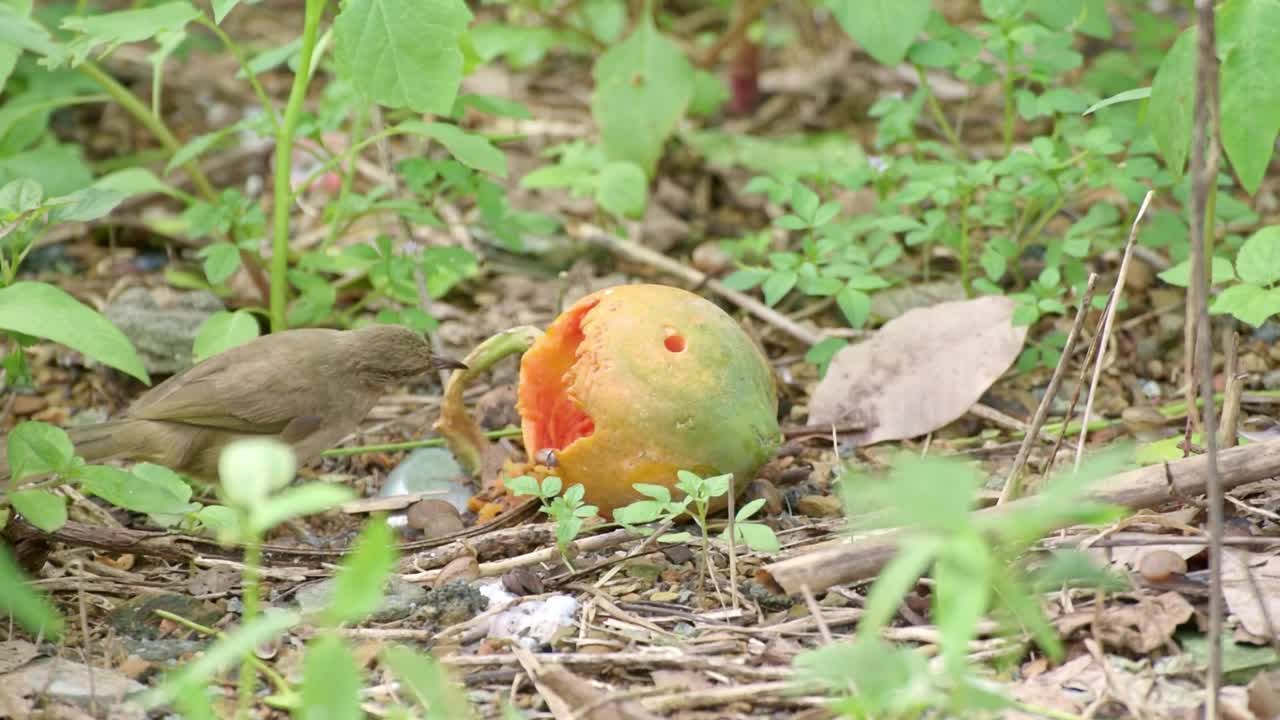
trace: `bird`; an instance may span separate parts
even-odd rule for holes
[[[393,386],[441,369],[466,369],[466,364],[431,353],[426,337],[403,325],[377,324],[351,330],[300,328],[268,334],[214,355],[173,376],[136,398],[118,418],[66,430],[78,455],[90,464],[114,458],[162,465],[202,482],[216,482],[220,452],[233,441],[248,438],[273,438],[291,446],[299,466],[307,465],[355,429],[385,392]],[[0,480],[11,473],[0,447]]]

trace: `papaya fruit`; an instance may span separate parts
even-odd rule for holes
[[[782,442],[777,417],[777,386],[764,354],[728,313],[695,293],[659,284],[634,284],[608,288],[586,296],[561,313],[524,354],[520,362],[517,406],[525,448],[531,458],[554,456],[554,469],[566,488],[579,483],[585,488],[584,503],[598,506],[601,516],[610,517],[615,509],[644,498],[633,486],[642,483],[674,487],[679,469],[705,476],[733,473],[735,493],[742,491]],[[712,509],[723,509],[728,497],[720,497]]]

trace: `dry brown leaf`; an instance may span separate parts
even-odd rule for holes
[[[1240,622],[1243,628],[1252,636],[1266,638],[1271,636],[1267,623],[1267,616],[1280,630],[1280,557],[1267,558],[1242,551],[1224,550],[1222,579],[1223,595],[1229,610]],[[1265,601],[1265,608],[1258,600]],[[1252,573],[1253,582],[1249,581]]]
[[[1143,598],[1135,605],[1111,605],[1097,615],[1091,610],[1078,612],[1058,619],[1055,624],[1064,635],[1093,624],[1095,618],[1099,620],[1098,634],[1107,649],[1121,649],[1143,654],[1152,652],[1162,647],[1172,636],[1177,627],[1191,619],[1195,611],[1188,601],[1176,592],[1167,592],[1154,598]]]
[[[909,311],[889,322],[866,341],[842,349],[834,358],[825,377],[815,389],[810,405],[809,426],[858,425],[868,428],[854,440],[859,445],[921,436],[950,423],[964,414],[1015,361],[1022,349],[1029,328],[1012,324],[1014,301],[1001,296],[983,296],[969,301],[947,302]]]

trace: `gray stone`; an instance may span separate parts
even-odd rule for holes
[[[447,448],[417,448],[392,470],[379,492],[379,498],[430,491],[444,490],[447,494],[432,497],[447,501],[461,512],[466,512],[468,501],[474,492],[463,469]]]
[[[423,605],[428,596],[428,592],[420,586],[402,579],[398,576],[392,576],[383,588],[383,598],[379,607],[369,616],[368,621],[375,622],[389,622],[406,618]],[[321,613],[329,606],[337,579],[328,579],[304,587],[298,591],[295,597],[299,607],[306,614]]]
[[[99,711],[108,710],[109,714],[102,716],[121,720],[145,717],[141,707],[135,703],[126,702],[128,698],[147,689],[144,685],[115,671],[57,658],[48,658],[31,663],[21,670],[0,677],[0,681],[11,695],[15,693],[30,697],[41,697],[87,709],[94,705]]]
[[[104,314],[133,342],[149,374],[172,374],[186,369],[192,365],[192,346],[199,329],[208,317],[226,308],[216,295],[206,291],[177,291],[166,287],[148,288],[135,286],[122,291],[107,307]]]

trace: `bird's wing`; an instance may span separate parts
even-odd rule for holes
[[[281,342],[270,335],[215,356],[185,372],[167,380],[136,400],[126,413],[132,418],[177,422],[249,433],[277,434],[297,418],[316,415],[318,399],[333,391],[324,385],[335,379],[321,371],[324,365],[318,356],[339,351],[336,333],[331,337],[318,338],[320,343],[298,342],[297,336]],[[335,331],[313,331],[327,334]]]

